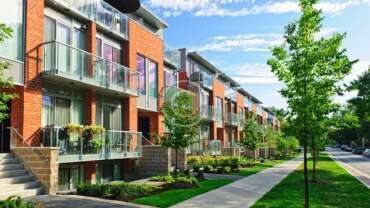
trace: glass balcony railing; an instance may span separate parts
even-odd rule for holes
[[[0,62],[9,64],[9,66],[4,70],[4,74],[5,78],[11,78],[14,83],[18,85],[23,85],[24,83],[24,66],[23,62],[12,60],[6,58],[0,57]]]
[[[229,112],[228,111],[226,115],[227,115],[226,123],[233,126],[237,126],[241,124],[240,123],[239,115],[235,113]]]
[[[44,77],[48,77],[69,82],[76,82],[106,90],[110,90],[124,95],[135,96],[139,96],[139,72],[131,70],[124,66],[117,64],[76,48],[56,41],[52,41],[43,44],[44,54],[43,62],[44,72]]]
[[[91,136],[82,134],[70,133],[65,129],[59,127],[50,126],[43,128],[42,141],[43,146],[50,147],[59,147],[59,163],[79,162],[83,161],[104,160],[114,159],[135,158],[141,157],[142,153],[142,134],[139,132],[115,131],[107,131],[100,135]]]
[[[165,46],[165,52],[164,57],[166,61],[170,63],[177,68],[180,68],[180,51],[175,49],[172,49],[167,46]]]
[[[200,107],[200,111],[199,113],[201,118],[209,121],[213,121],[215,119],[214,108],[213,106],[204,105]]]
[[[93,21],[95,21],[102,27],[106,29],[122,36],[128,40],[127,25],[128,20],[127,16],[116,9],[109,4],[102,0],[48,0],[48,1],[64,7],[65,8],[73,11]]]
[[[213,81],[214,77],[212,75],[205,73],[207,72],[202,72],[203,80],[203,86],[209,89],[213,89]]]
[[[210,142],[209,140],[208,146],[209,144],[208,150],[211,155],[221,155],[221,141],[219,140],[211,140]]]

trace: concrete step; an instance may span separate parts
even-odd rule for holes
[[[10,159],[14,158],[14,155],[10,153],[1,153],[0,156],[0,161],[3,159],[9,159],[10,157]]]
[[[23,165],[21,164],[13,163],[9,163],[11,164],[0,164],[0,171],[18,170],[20,170],[24,169]]]
[[[0,184],[1,189],[0,190],[0,195],[4,193],[19,192],[29,189],[32,189],[41,187],[40,183],[37,181],[31,181],[27,182],[18,184]]]
[[[37,179],[32,175],[20,175],[22,176],[17,176],[5,178],[0,178],[0,184],[11,184],[24,183],[28,181],[32,181]]]
[[[20,176],[29,175],[29,173],[25,170],[11,170],[9,171],[0,171],[0,178],[7,178],[16,176]]]
[[[19,163],[19,160],[15,158],[3,158],[5,159],[0,159],[0,165],[8,164],[12,164]]]
[[[43,189],[40,187],[31,189],[26,189],[23,191],[21,191],[9,193],[0,193],[0,200],[3,200],[8,198],[12,196],[18,196],[22,197],[22,198],[35,196],[43,193]]]

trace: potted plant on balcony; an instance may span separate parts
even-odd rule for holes
[[[102,137],[105,130],[102,126],[93,125],[89,125],[84,127],[83,132],[84,144],[88,147],[86,148],[91,150],[91,152],[95,153],[101,150],[102,147],[104,143],[104,139]]]
[[[63,128],[66,132],[69,138],[69,141],[73,143],[79,141],[79,139],[83,131],[83,126],[78,124],[68,124],[63,127]]]

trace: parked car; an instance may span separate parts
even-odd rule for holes
[[[351,151],[351,148],[347,145],[342,145],[341,148],[341,150],[346,151]]]
[[[368,157],[370,157],[370,149],[366,149],[363,153],[363,156]]]
[[[353,148],[352,151],[353,154],[359,154],[359,155],[363,154],[363,153],[366,149],[362,147],[355,147],[357,148]]]

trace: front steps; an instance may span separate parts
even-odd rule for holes
[[[25,169],[22,163],[10,153],[6,153],[4,154],[0,154],[0,200],[3,200],[11,196],[30,197],[38,195],[43,193],[43,189],[41,185],[33,175]]]

